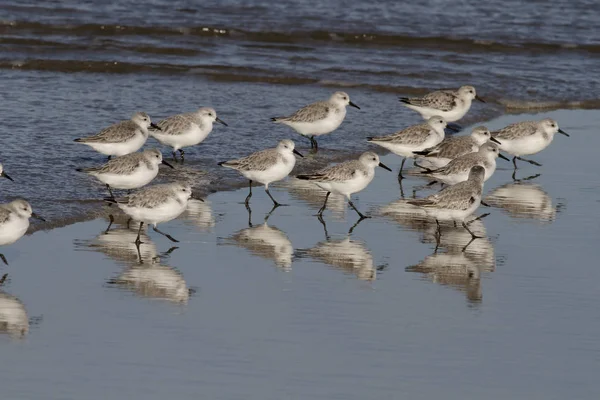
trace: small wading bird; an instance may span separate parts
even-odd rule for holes
[[[321,219],[326,207],[329,196],[332,192],[343,195],[348,199],[348,203],[355,211],[359,216],[361,220],[369,217],[361,213],[355,206],[351,200],[351,195],[361,191],[373,180],[375,172],[375,168],[379,166],[391,172],[391,169],[379,161],[379,156],[372,152],[365,152],[356,160],[347,161],[339,164],[322,169],[312,174],[297,175],[298,179],[310,181],[314,183],[322,189],[327,191],[324,203],[317,215]]]
[[[311,144],[311,148],[318,149],[318,145],[315,137],[331,133],[339,127],[343,121],[346,115],[346,106],[351,106],[360,109],[357,105],[352,102],[348,94],[344,92],[336,92],[326,101],[322,101],[310,104],[298,110],[292,115],[285,117],[276,117],[271,119],[273,122],[288,125],[301,135],[310,138]]]

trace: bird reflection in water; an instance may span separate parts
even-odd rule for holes
[[[428,218],[426,214],[417,208],[413,207],[404,200],[397,200],[381,208],[379,212],[384,216],[394,221],[406,229],[419,232],[421,236],[421,242],[430,244],[435,247],[433,253],[417,264],[406,268],[406,272],[416,272],[424,274],[424,278],[438,284],[452,287],[464,292],[471,303],[479,303],[482,299],[482,293],[481,280],[482,274],[493,272],[496,267],[496,259],[493,245],[489,239],[483,221],[488,214],[484,214],[480,217],[473,216],[466,222],[469,228],[478,238],[475,238],[460,225],[456,227],[451,223],[442,223],[438,229],[435,220]]]
[[[7,274],[0,277],[0,334],[7,334],[14,338],[23,338],[28,334],[30,326],[30,321],[27,312],[23,303],[16,297],[3,291],[2,287],[5,283],[7,279]]]
[[[219,245],[233,245],[244,248],[254,255],[274,262],[276,266],[286,271],[291,270],[292,260],[294,250],[291,242],[286,234],[275,226],[268,225],[268,220],[277,207],[275,205],[265,217],[262,224],[256,226],[252,224],[252,211],[248,205],[248,227],[239,231],[219,242]]]
[[[210,231],[214,227],[216,222],[213,213],[210,202],[205,199],[204,202],[191,199],[188,204],[186,211],[182,214],[182,218],[187,222],[192,224],[203,231]]]
[[[434,252],[416,265],[407,267],[405,271],[422,273],[426,279],[441,285],[447,285],[465,292],[469,301],[475,303],[480,302],[482,298],[481,278],[483,273],[489,273],[495,271],[496,261],[493,245],[489,239],[482,219],[475,219],[468,222],[469,228],[481,238],[475,239],[461,227],[455,227],[451,225],[441,225],[441,235],[438,235],[438,229],[434,222],[429,224],[429,228],[423,231],[422,242],[427,243],[435,243]]]
[[[163,253],[159,253],[155,244],[147,234],[142,233],[140,237],[142,243],[136,244],[137,228],[131,225],[131,230],[124,225],[123,227],[114,227],[108,231],[104,231],[90,241],[75,242],[78,246],[86,250],[96,251],[104,254],[119,264],[125,266],[122,272],[117,276],[108,280],[107,284],[117,286],[128,290],[139,296],[166,300],[177,303],[187,303],[194,290],[189,288],[182,274],[176,269],[163,263],[177,247],[172,247]]]
[[[279,184],[286,187],[291,197],[308,204],[312,208],[316,210],[320,209],[323,204],[327,192],[311,182],[291,177],[286,181]],[[346,200],[344,196],[335,193],[331,193],[328,199],[327,206],[327,210],[332,212],[333,218],[338,220],[343,219],[347,208],[346,204]]]
[[[359,280],[371,281],[375,280],[377,276],[377,272],[383,270],[386,265],[376,266],[370,251],[362,240],[351,239],[351,235],[353,231],[364,219],[359,219],[350,229],[347,235],[342,239],[331,239],[325,221],[320,218],[320,221],[323,226],[325,234],[325,240],[308,249],[300,249],[296,251],[295,256],[299,258],[310,258],[317,262],[321,262],[341,271],[355,275]]]
[[[543,222],[553,222],[557,214],[565,205],[560,202],[554,207],[552,199],[544,190],[541,185],[524,181],[519,181],[501,186],[492,191],[485,197],[484,201],[493,207],[499,208],[512,217],[516,219],[524,219],[537,220]]]

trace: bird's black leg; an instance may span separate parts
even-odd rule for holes
[[[249,208],[249,201],[252,196],[252,180],[250,180],[249,183],[249,193],[245,200],[245,204],[246,208]]]
[[[404,176],[402,174],[403,169],[406,159],[407,158],[403,158],[400,169],[398,175],[398,180],[403,180],[404,178]]]
[[[178,161],[177,154],[175,150],[172,153],[173,159],[176,163]]]
[[[107,158],[107,161],[109,161],[113,158],[112,157],[110,154]]]
[[[114,200],[115,200],[115,198],[109,185],[107,184],[106,183],[106,187],[110,195],[110,198]]]
[[[143,227],[143,222],[140,222],[140,227],[139,225],[138,234],[135,242],[137,246],[138,245],[142,243],[140,239],[141,232]]]
[[[105,234],[107,234],[109,231],[114,221],[114,218],[112,214],[109,214],[109,224],[104,233]]]
[[[355,210],[361,219],[370,218],[369,216],[366,216],[361,213],[355,206],[352,202],[351,200],[348,200],[349,205]]]
[[[283,204],[278,203],[273,197],[270,193],[269,189],[266,186],[265,189],[266,192],[273,202],[274,206],[277,207],[281,206]]]
[[[331,193],[332,192],[327,192],[323,206],[320,208],[317,214],[318,216],[322,218],[322,215],[326,208],[327,202],[329,197]]]
[[[517,157],[518,156],[514,156],[512,160],[514,166],[514,170],[517,170],[518,168],[516,163]]]
[[[462,225],[465,229],[466,229],[468,233],[470,233],[473,239],[479,238],[483,238],[482,236],[478,236],[473,233],[468,227],[466,223],[463,220]]]
[[[153,230],[158,233],[161,234],[166,237],[173,242],[180,242],[168,234],[165,233],[159,230],[156,226],[157,225],[153,225]]]
[[[184,154],[185,154],[183,149],[179,149],[180,154],[181,158],[181,161],[183,164],[184,160]]]
[[[535,161],[519,157],[515,157],[518,159],[522,161],[524,161],[536,166],[541,166],[543,165]]]
[[[4,263],[4,264],[8,265],[8,263],[5,257],[1,252],[0,254],[0,258]]]
[[[130,218],[128,218],[126,227],[127,227],[128,230],[130,226],[130,223],[132,220],[131,216]]]

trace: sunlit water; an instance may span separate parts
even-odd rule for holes
[[[597,174],[598,113],[590,111],[556,111],[542,115],[555,118],[572,137],[557,136],[548,149],[532,158],[544,164],[540,168],[523,163],[516,179],[542,174],[533,180],[512,181],[512,164],[504,162],[485,186],[486,201],[493,207],[477,211],[491,214],[470,226],[485,238],[473,241],[463,229],[444,225],[440,242],[436,247],[435,224],[406,213],[395,174],[379,168],[371,185],[357,196],[356,206],[374,216],[353,227],[357,215],[339,198],[332,197],[324,228],[314,215],[321,204],[321,194],[290,179],[273,189],[274,197],[290,206],[277,208],[264,223],[272,203],[259,187],[252,198],[251,225],[243,202],[247,189],[211,194],[205,203],[194,202],[181,219],[160,227],[181,241],[176,249],[166,238],[149,231],[138,251],[133,244],[137,231],[126,229],[121,218],[106,235],[107,220],[99,219],[31,235],[2,250],[11,266],[0,266],[0,274],[9,273],[0,295],[0,335],[2,399],[198,398],[225,399],[340,399],[443,398],[530,399],[597,398],[600,392],[596,374],[600,359],[597,250],[600,179]],[[536,115],[518,115],[485,122],[492,129]],[[406,198],[427,181],[409,177],[402,185]],[[397,171],[401,158],[388,154],[381,160]],[[431,189],[415,191],[418,197],[432,193]]]

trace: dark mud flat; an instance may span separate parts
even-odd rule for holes
[[[290,206],[278,208],[264,224],[271,203],[259,188],[254,194],[250,227],[243,203],[245,189],[213,193],[206,203],[193,203],[187,214],[161,228],[182,241],[175,250],[165,238],[150,231],[138,253],[133,243],[136,232],[118,224],[108,235],[103,233],[108,221],[100,219],[35,233],[2,250],[11,264],[0,269],[10,277],[0,290],[0,337],[2,398],[13,399],[195,398],[230,399],[333,399],[447,398],[526,399],[597,398],[600,392],[596,377],[599,349],[597,309],[597,249],[600,184],[596,166],[598,113],[573,110],[542,114],[555,118],[572,137],[557,137],[548,149],[535,157],[544,167],[522,166],[517,179],[541,173],[536,179],[513,182],[509,163],[502,164],[485,186],[490,215],[472,226],[483,237],[465,247],[471,238],[462,230],[446,225],[436,253],[432,223],[403,214],[395,175],[379,169],[371,186],[357,197],[356,206],[374,216],[349,231],[357,217],[335,196],[325,216],[327,232],[313,215],[320,205],[319,193],[290,179],[272,190],[275,197]],[[491,128],[538,115],[517,115],[486,122]],[[407,198],[425,181],[409,178],[402,185]],[[387,154],[382,161],[397,170],[401,159]],[[432,191],[420,190],[417,197]]]

